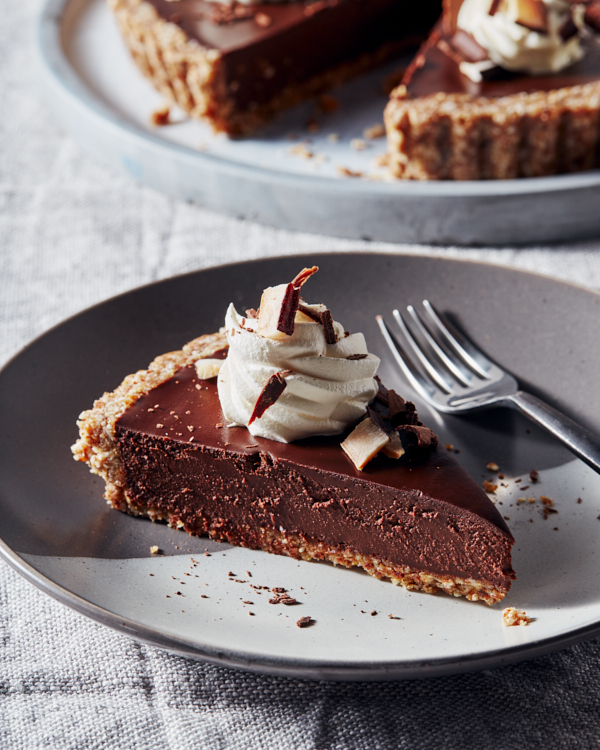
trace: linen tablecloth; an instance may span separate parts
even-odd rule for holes
[[[234,748],[302,750],[429,748],[588,748],[600,745],[600,645],[596,639],[533,661],[477,673],[429,680],[374,684],[320,683],[248,674],[197,663],[133,642],[52,601],[0,561],[0,746],[3,750],[41,748],[64,750],[107,748]],[[432,248],[345,241],[307,234],[293,234],[227,218],[170,199],[113,174],[87,157],[56,125],[40,103],[32,60],[32,39],[39,6],[35,0],[3,3],[0,25],[0,364],[41,332],[87,306],[144,283],[223,262],[312,251],[374,250],[395,253],[419,253],[483,260],[537,271],[600,289],[600,241],[545,247],[482,249]]]

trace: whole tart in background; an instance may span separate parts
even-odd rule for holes
[[[464,0],[446,0],[443,16],[407,70],[400,86],[393,91],[385,113],[390,168],[394,177],[427,180],[435,179],[474,180],[544,176],[591,169],[600,165],[600,2],[572,3],[573,15],[579,10],[582,57],[563,69],[545,73],[511,71],[490,63],[487,51],[468,33],[457,26],[457,18]],[[537,34],[544,34],[543,28],[534,29],[528,11],[545,13],[547,5],[540,0],[511,0],[523,13],[524,22]],[[571,22],[561,32],[567,41],[577,30]],[[508,0],[490,0],[490,14]]]
[[[422,41],[440,14],[440,0],[422,0],[418,4],[405,0],[295,0],[273,3],[208,2],[204,0],[107,0],[117,19],[122,36],[139,68],[159,91],[193,117],[209,122],[215,131],[235,135],[249,134],[280,111],[328,90],[382,63],[398,52]]]

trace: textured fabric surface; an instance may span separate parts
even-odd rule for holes
[[[128,640],[54,602],[0,562],[0,747],[6,750],[124,748],[234,748],[308,750],[427,748],[588,748],[600,745],[600,696],[599,645],[596,640],[523,664],[462,676],[385,684],[326,684],[251,675],[192,662]],[[283,232],[225,218],[141,188],[96,164],[59,130],[41,104],[34,83],[31,48],[38,5],[32,0],[4,3],[0,26],[0,363],[5,361],[34,337],[87,306],[144,283],[223,262],[308,251],[368,249],[397,253],[417,252],[487,261],[538,271],[600,289],[600,241],[548,247],[485,249],[428,248],[371,244]]]

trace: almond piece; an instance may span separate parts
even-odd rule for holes
[[[210,358],[198,359],[195,364],[196,372],[198,376],[201,380],[207,380],[216,377],[219,373],[224,361],[225,360]]]
[[[390,436],[378,426],[370,419],[366,418],[356,426],[352,432],[341,444],[341,448],[344,450],[358,470],[362,470],[377,453],[386,445],[390,442]]]
[[[405,454],[405,450],[402,444],[399,436],[397,432],[390,433],[390,441],[382,448],[382,452],[387,456],[391,458],[397,459],[401,457]]]

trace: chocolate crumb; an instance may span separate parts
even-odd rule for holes
[[[170,124],[170,105],[166,104],[153,112],[150,117],[150,124],[157,127],[164,126]]]
[[[582,503],[582,498],[580,497],[577,498],[577,503],[580,504]]]
[[[529,474],[530,480],[533,482],[537,482],[539,479],[539,473],[536,469],[532,469]]]
[[[247,576],[250,577],[252,577],[252,575],[250,571],[245,571]]]
[[[388,618],[394,620],[400,620],[403,619],[392,614],[388,614]]]
[[[183,596],[182,592],[178,591],[174,593],[177,595],[182,596]]]
[[[251,601],[245,600],[241,603],[248,605],[252,605],[254,603]]]
[[[207,551],[205,551],[204,554],[204,556],[209,557],[212,555]]]
[[[248,615],[251,616],[255,616],[255,613],[254,613],[250,611],[248,611]]]
[[[365,358],[367,358],[368,354],[354,354],[346,357],[347,360],[354,361],[361,360]]]
[[[236,574],[230,571],[229,573],[228,571],[228,576],[234,578],[236,577]]]
[[[310,616],[306,616],[301,618],[296,622],[296,625],[300,628],[305,628],[310,626],[315,622]]]
[[[210,598],[206,595],[200,595],[200,598]]]
[[[371,616],[374,616],[378,614],[376,610],[372,610],[370,613]]]

